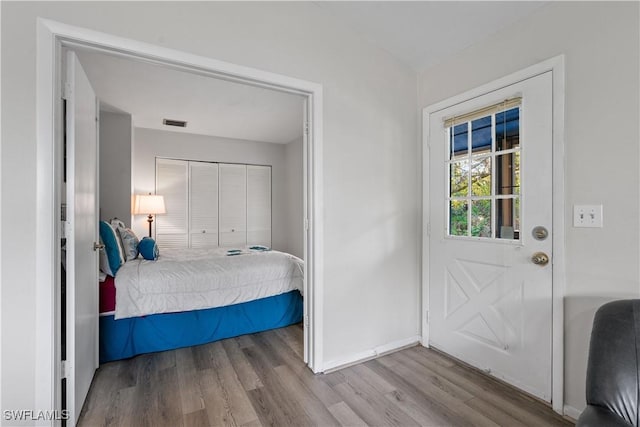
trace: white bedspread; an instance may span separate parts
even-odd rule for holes
[[[297,289],[302,292],[304,262],[293,255],[276,251],[259,252],[246,250],[242,255],[226,256],[226,249],[216,249],[185,249],[177,250],[163,249],[157,261],[138,259],[126,262],[118,271],[115,279],[116,293],[115,319],[143,316],[153,314],[186,311],[225,306],[281,294]]]

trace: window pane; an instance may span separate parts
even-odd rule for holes
[[[516,198],[514,201],[514,226],[516,235],[515,238],[519,240],[520,222],[520,198]]]
[[[450,128],[450,159],[453,159],[459,157],[468,155],[468,127],[467,122],[463,124],[457,125]]]
[[[491,200],[476,200],[472,201],[471,224],[471,235],[477,237],[491,237]]]
[[[496,194],[501,195],[520,194],[520,152],[519,152],[508,153],[508,154],[496,156]]]
[[[474,153],[487,152],[491,150],[491,116],[488,116],[472,121],[472,152]]]
[[[472,188],[470,193],[474,196],[491,196],[491,157],[486,157],[480,160],[474,160],[472,165],[471,174]]]
[[[466,197],[468,194],[468,186],[469,160],[454,162],[450,164],[450,197]]]
[[[496,123],[495,127],[496,143],[496,151],[511,149],[519,146],[519,108],[514,108],[509,110],[496,114]]]
[[[449,232],[450,235],[461,236],[468,236],[468,214],[467,216],[468,209],[466,201],[460,201],[452,200],[450,202],[449,221],[450,225]]]
[[[520,205],[519,198],[512,199],[500,199],[496,200],[496,238],[518,240],[520,226],[519,222],[520,214]]]

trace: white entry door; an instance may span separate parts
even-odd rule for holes
[[[98,364],[98,253],[94,245],[99,241],[98,232],[98,139],[97,120],[98,114],[96,96],[74,52],[68,52],[66,58],[67,62],[66,99],[67,209],[67,256],[66,309],[67,313],[66,344],[67,387],[66,400],[67,408],[70,412],[69,424],[75,426]]]
[[[429,344],[546,401],[551,401],[552,312],[552,75],[548,72],[430,114],[428,139],[429,149]]]

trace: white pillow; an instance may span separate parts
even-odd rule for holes
[[[118,228],[118,233],[122,243],[126,260],[127,261],[132,260],[138,257],[139,252],[138,248],[139,240],[135,234],[131,229],[127,228]]]
[[[119,232],[120,229],[126,229],[125,223],[117,218],[110,219],[110,224],[115,232],[116,238],[118,245],[121,259],[121,263],[124,263],[127,259],[125,254],[124,245]]]
[[[108,275],[113,277],[114,275],[109,264],[109,262],[103,242],[101,238],[100,239],[100,243],[103,247],[99,250],[99,267],[102,272]]]

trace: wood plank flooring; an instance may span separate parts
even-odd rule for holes
[[[562,426],[572,424],[555,414],[544,404],[439,353],[422,347],[413,347],[326,375],[314,375],[302,362],[302,325],[294,326],[226,340],[195,347],[139,356],[129,360],[113,362],[101,366],[97,371],[79,421],[80,426],[309,426]]]

